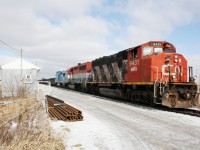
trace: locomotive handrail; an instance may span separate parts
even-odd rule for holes
[[[156,78],[154,85],[154,98],[157,98],[156,93],[156,84],[158,80],[158,67],[156,66],[151,66],[152,68],[156,68],[156,73],[157,71]]]
[[[156,68],[156,78],[155,82],[157,82],[158,78],[158,67],[156,66],[151,66],[152,68]]]

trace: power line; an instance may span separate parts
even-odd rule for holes
[[[15,51],[16,54],[16,50],[19,54],[20,52],[21,61],[20,65],[21,69],[20,68],[21,72],[20,70],[21,73],[20,76],[22,79],[22,54],[23,50],[22,49],[20,50],[13,47],[8,44],[2,40],[0,40],[0,42],[1,42],[11,49],[11,50]]]
[[[20,52],[20,55],[22,50],[17,49],[11,46],[2,40],[0,40],[0,42],[4,44],[5,45],[10,48],[11,51],[12,49],[12,52],[16,53],[17,50],[18,54],[17,52],[18,55]]]

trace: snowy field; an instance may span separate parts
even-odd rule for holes
[[[157,110],[129,104],[120,103],[91,95],[83,94],[82,93],[69,91],[64,89],[52,88],[51,91],[51,95],[59,98],[82,111],[84,117],[84,121],[74,122],[51,121],[51,125],[53,129],[54,134],[57,134],[63,137],[67,149],[72,150],[79,150],[81,149],[88,150],[150,150],[148,149],[157,150],[182,150],[180,149],[189,150],[195,150],[200,149],[200,118],[179,114]]]

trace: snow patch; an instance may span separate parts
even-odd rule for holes
[[[75,150],[82,148],[86,150],[92,150],[107,149],[111,150],[118,149],[122,149],[121,147],[119,138],[113,133],[112,129],[111,129],[95,118],[89,115],[90,114],[86,114],[84,115],[84,119],[83,121],[73,122],[53,121],[51,121],[51,126],[53,130],[54,134],[61,136],[64,140],[64,142],[66,149]]]

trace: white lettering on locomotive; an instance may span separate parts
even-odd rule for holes
[[[153,41],[152,46],[159,46],[157,47],[162,46],[162,43],[158,42],[154,42]]]
[[[132,72],[137,71],[137,67],[136,66],[132,66],[134,67],[131,67],[131,70]]]
[[[177,66],[172,67],[174,66],[172,65],[163,65],[162,68],[162,74],[166,76],[169,76],[169,68],[174,68],[174,72],[170,72],[170,75],[175,76],[180,73],[181,73],[180,70],[181,69]]]
[[[137,59],[135,59],[129,62],[130,67],[131,66],[138,66],[139,64],[139,60]]]

